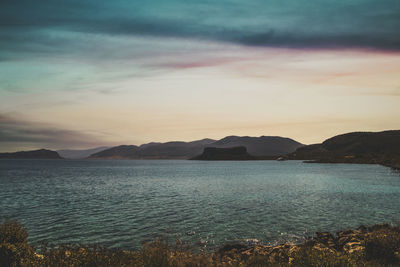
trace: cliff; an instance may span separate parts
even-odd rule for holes
[[[240,136],[228,136],[209,145],[210,147],[225,148],[233,147],[242,146],[246,147],[249,154],[256,156],[279,156],[294,152],[298,148],[304,146],[304,145],[292,139],[284,137],[274,136],[262,136],[258,137]]]
[[[191,160],[252,160],[256,159],[256,158],[248,153],[246,147],[240,146],[241,147],[223,148],[209,147],[205,148],[202,154],[195,157],[191,158]]]

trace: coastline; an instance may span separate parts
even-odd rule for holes
[[[303,163],[318,163],[323,164],[327,163],[332,164],[374,164],[379,165],[390,168],[397,171],[400,171],[400,160],[393,159],[390,161],[382,161],[360,160],[353,160],[333,159],[318,159],[316,160],[303,160]]]
[[[0,224],[0,266],[132,266],[182,267],[187,266],[337,266],[398,266],[400,262],[400,227],[387,224],[379,224],[368,227],[362,226],[355,229],[342,230],[336,233],[322,232],[316,232],[314,236],[308,238],[300,244],[285,243],[275,246],[235,243],[227,244],[211,252],[203,251],[197,251],[188,244],[178,241],[174,244],[170,244],[166,241],[160,239],[144,244],[140,250],[129,250],[111,249],[95,245],[84,245],[76,244],[49,246],[43,244],[39,251],[27,242],[28,232],[16,221],[5,221]]]

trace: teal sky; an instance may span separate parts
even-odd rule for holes
[[[256,0],[248,1],[185,1],[181,0],[161,1],[57,1],[53,0],[33,1],[7,1],[0,2],[0,151],[42,148],[85,148],[102,145],[139,144],[151,141],[190,140],[208,137],[219,138],[228,135],[278,135],[290,137],[304,143],[319,142],[330,136],[348,131],[398,129],[400,124],[400,2],[396,0],[368,1],[329,1],[325,0],[267,1]]]

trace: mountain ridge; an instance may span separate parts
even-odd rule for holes
[[[290,138],[275,136],[262,136],[258,137],[242,136],[238,136],[230,135],[219,140],[215,140],[207,138],[188,142],[180,141],[173,141],[162,143],[155,143],[155,142],[139,145],[141,146],[117,146],[89,156],[90,159],[188,159],[201,154],[206,147],[226,148],[242,146],[246,147],[249,154],[256,156],[278,156],[287,154],[293,152],[297,148],[304,145]]]

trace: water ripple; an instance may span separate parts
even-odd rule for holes
[[[98,243],[112,247],[135,248],[141,246],[141,241],[163,236],[173,239],[178,238],[192,243],[214,247],[228,241],[255,239],[271,244],[289,240],[301,240],[306,234],[321,230],[335,231],[343,228],[375,223],[400,221],[400,174],[380,166],[369,165],[319,164],[302,164],[298,162],[276,162],[272,161],[236,162],[156,161],[96,161],[74,160],[63,161],[41,160],[0,160],[0,216],[18,219],[26,226],[30,234],[30,241],[36,244],[40,242],[67,243],[71,242]]]

